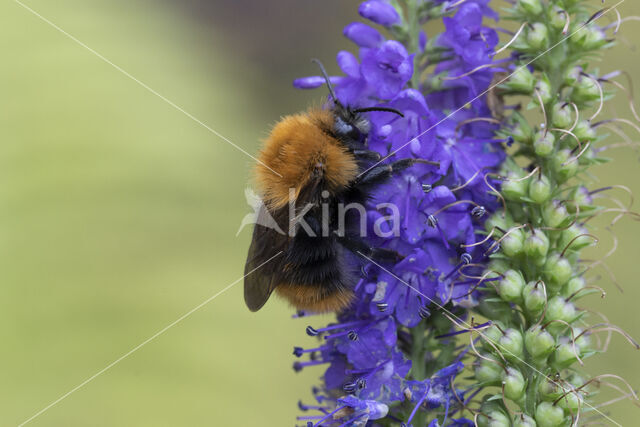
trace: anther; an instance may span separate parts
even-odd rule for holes
[[[472,209],[471,214],[473,216],[476,218],[480,218],[485,215],[486,211],[486,210],[484,206],[477,206]]]
[[[299,347],[294,347],[293,354],[297,357],[301,357],[304,352],[303,348]]]
[[[436,228],[438,222],[437,218],[433,215],[429,215],[427,218],[427,223],[430,227],[435,228]]]
[[[430,192],[432,189],[432,185],[428,184],[422,184],[422,189],[425,194]]]
[[[347,393],[351,394],[355,392],[356,390],[356,384],[352,382],[349,382],[343,385],[343,390]]]
[[[429,317],[430,315],[430,311],[427,307],[426,304],[419,309],[419,314],[422,319],[425,319]]]
[[[376,306],[379,312],[384,312],[387,310],[388,306],[388,304],[383,302],[378,302],[377,304],[376,302]]]
[[[310,336],[316,336],[320,333],[318,331],[311,326],[307,326],[306,331],[306,333]]]
[[[350,340],[353,341],[357,341],[358,339],[358,335],[355,331],[351,330],[352,331],[349,331],[347,335]]]
[[[460,258],[462,263],[466,265],[467,264],[471,263],[472,259],[472,257],[468,252],[467,254],[466,252],[462,254]]]

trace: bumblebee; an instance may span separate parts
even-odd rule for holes
[[[333,105],[323,109],[312,109],[305,113],[286,116],[274,126],[260,153],[255,168],[257,192],[263,200],[254,229],[245,267],[244,296],[247,307],[252,311],[258,311],[264,305],[274,291],[299,310],[315,312],[339,311],[348,307],[353,299],[357,276],[353,261],[355,253],[385,263],[396,263],[402,256],[392,250],[370,246],[360,232],[362,217],[350,210],[344,211],[345,206],[364,206],[373,190],[392,176],[416,163],[434,163],[418,159],[403,159],[385,163],[380,154],[367,148],[367,139],[371,124],[362,114],[371,111],[386,111],[403,117],[402,113],[392,108],[376,107],[353,109],[342,105],[336,96],[322,64],[314,60],[319,66],[328,88]]]

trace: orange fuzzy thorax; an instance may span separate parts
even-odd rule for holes
[[[287,116],[277,123],[266,140],[259,156],[261,163],[257,163],[256,174],[258,191],[270,209],[278,209],[289,203],[289,189],[294,189],[295,198],[310,180],[314,172],[320,171],[326,184],[325,189],[332,193],[348,185],[358,174],[358,166],[353,155],[349,153],[341,142],[326,133],[323,129],[332,129],[334,119],[331,111],[321,110],[312,110],[308,113]],[[277,175],[262,164],[266,165],[283,176]]]

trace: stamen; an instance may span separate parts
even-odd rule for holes
[[[519,36],[524,29],[528,24],[528,22],[524,22],[512,38],[503,46],[494,53],[493,56],[495,56],[499,54],[509,47]]]
[[[619,327],[608,323],[598,323],[600,324],[593,325],[586,329],[582,332],[575,338],[576,340],[581,336],[588,332],[595,333],[603,331],[610,331],[617,332],[623,336],[628,342],[636,348],[640,350],[640,345],[625,331]]]
[[[626,95],[628,99],[630,109],[634,117],[638,121],[640,121],[640,117],[637,112],[635,107],[635,103],[632,91],[633,89],[631,85],[631,90],[627,90],[627,88],[618,82],[614,80],[606,80],[602,79],[603,82],[609,83],[617,87],[623,91]],[[626,72],[625,73],[630,83],[631,82],[630,78]]]
[[[623,185],[609,185],[611,186],[604,187],[594,190],[591,191],[587,194],[592,195],[603,191],[607,191],[613,189],[621,189],[624,191],[628,194],[630,199],[628,204],[628,208],[631,208],[634,203],[634,198],[633,193],[627,186]]]
[[[640,127],[639,127],[634,123],[626,119],[622,118],[611,118],[613,119],[603,120],[591,126],[594,128],[596,128],[604,124],[606,124],[614,122],[618,122],[626,124],[632,127],[639,133],[640,133]]]
[[[599,290],[601,294],[601,298],[605,298],[606,296],[606,291],[602,288],[597,286],[591,285],[580,289],[571,294],[566,300],[567,302],[574,298],[575,297],[581,292],[586,290],[589,289]]]
[[[450,190],[451,192],[455,192],[459,190],[464,188],[473,182],[473,181],[484,168],[481,168],[473,174],[473,176],[463,184]]]
[[[437,339],[445,338],[462,334],[474,331],[475,330],[481,330],[485,329],[489,327],[493,324],[491,320],[482,324],[474,325],[471,328],[453,332],[441,335],[434,337]]]
[[[570,21],[570,16],[565,10],[561,10],[557,12],[559,13],[557,14],[563,14],[565,17],[565,24],[562,31],[562,34],[565,35],[567,34],[569,29],[571,20]]]
[[[594,240],[594,244],[598,244],[599,240],[595,235],[587,233],[582,233],[573,238],[565,247],[559,256],[564,257],[566,252],[572,245],[575,241],[581,237],[590,237]]]
[[[471,244],[460,244],[461,249],[462,248],[466,248],[478,246],[483,244],[489,240],[493,235],[497,227],[493,227],[488,235],[482,240],[478,242]]]
[[[410,425],[411,421],[424,401],[426,399],[431,387],[431,383],[429,382],[425,392],[423,396],[418,401],[415,406],[406,422],[406,425]]]
[[[461,127],[468,124],[476,122],[486,122],[498,125],[502,123],[498,120],[493,118],[481,117],[474,117],[476,118],[472,118],[464,120],[458,123],[455,129],[455,132],[458,132]]]
[[[537,87],[534,91],[534,92],[539,102],[542,112],[544,119],[544,121],[545,137],[548,131],[548,118],[546,112],[546,111],[542,97]]]
[[[575,120],[573,124],[568,131],[573,132],[573,131],[577,126],[579,122],[580,117],[580,113],[578,108],[576,104],[570,101],[569,105],[570,105],[574,108],[575,116]],[[568,134],[566,133],[560,137],[560,140],[563,140]],[[557,129],[551,129],[554,130],[563,131],[556,128]],[[579,139],[578,142],[580,144]]]
[[[322,346],[315,348],[308,349],[304,349],[301,347],[295,346],[297,347],[294,347],[293,353],[295,356],[300,357],[304,354],[306,353],[310,353],[319,352],[328,349],[328,347],[326,346]]]
[[[430,218],[432,215],[435,219],[435,215],[437,215],[442,212],[454,206],[461,204],[471,204],[477,207],[484,209],[485,208],[481,206],[475,202],[471,200],[460,200],[453,202],[441,208],[432,214],[431,213]],[[436,219],[436,223],[437,225],[437,221]]]
[[[579,149],[582,149],[582,145],[580,141],[576,135],[570,130],[566,130],[557,128],[552,128],[551,131],[556,131],[560,132],[564,134],[560,139],[568,135],[572,136],[576,141],[578,145]]]
[[[338,406],[335,410],[327,414],[315,424],[314,424],[310,427],[320,427],[321,423],[332,417],[334,414],[343,409],[347,407],[348,406]]]
[[[500,64],[498,63],[513,61],[510,59],[505,59],[507,60],[502,60],[498,62],[481,65],[463,74],[455,76],[447,76],[441,77],[441,81],[442,80],[446,81],[455,80],[466,77],[474,73],[483,69],[494,67],[498,65]]]
[[[590,142],[588,142],[578,154],[578,155],[567,160],[566,162],[562,163],[562,165],[563,167],[578,160],[587,150],[590,146]]]
[[[604,106],[604,93],[603,89],[598,80],[594,77],[586,73],[583,72],[579,73],[583,76],[588,78],[594,82],[598,88],[600,96],[600,102],[599,106],[597,110],[592,116],[589,120],[590,122],[594,120],[600,113],[602,110]]]
[[[294,362],[293,367],[293,368],[295,372],[299,372],[304,368],[310,366],[314,366],[329,363],[329,361],[319,360],[309,360],[311,361],[306,361],[302,362],[298,361]]]
[[[502,237],[501,237],[496,241],[486,250],[484,254],[485,256],[487,255],[503,241],[508,235],[516,230],[526,227],[527,227],[527,224],[522,224],[518,226],[515,226],[506,231]]]

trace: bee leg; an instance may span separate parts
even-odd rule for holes
[[[381,158],[381,156],[378,152],[364,149],[355,149],[353,150],[353,154],[358,160],[379,161]]]
[[[395,250],[383,248],[373,247],[368,244],[362,239],[356,236],[344,236],[338,237],[338,241],[346,248],[352,252],[366,258],[369,258],[375,261],[390,264],[394,264],[405,258]]]
[[[421,159],[409,158],[398,160],[388,164],[374,166],[356,179],[355,184],[359,184],[371,186],[374,185],[379,184],[385,181],[396,173],[400,172],[418,163],[435,165],[439,165],[439,163]]]

